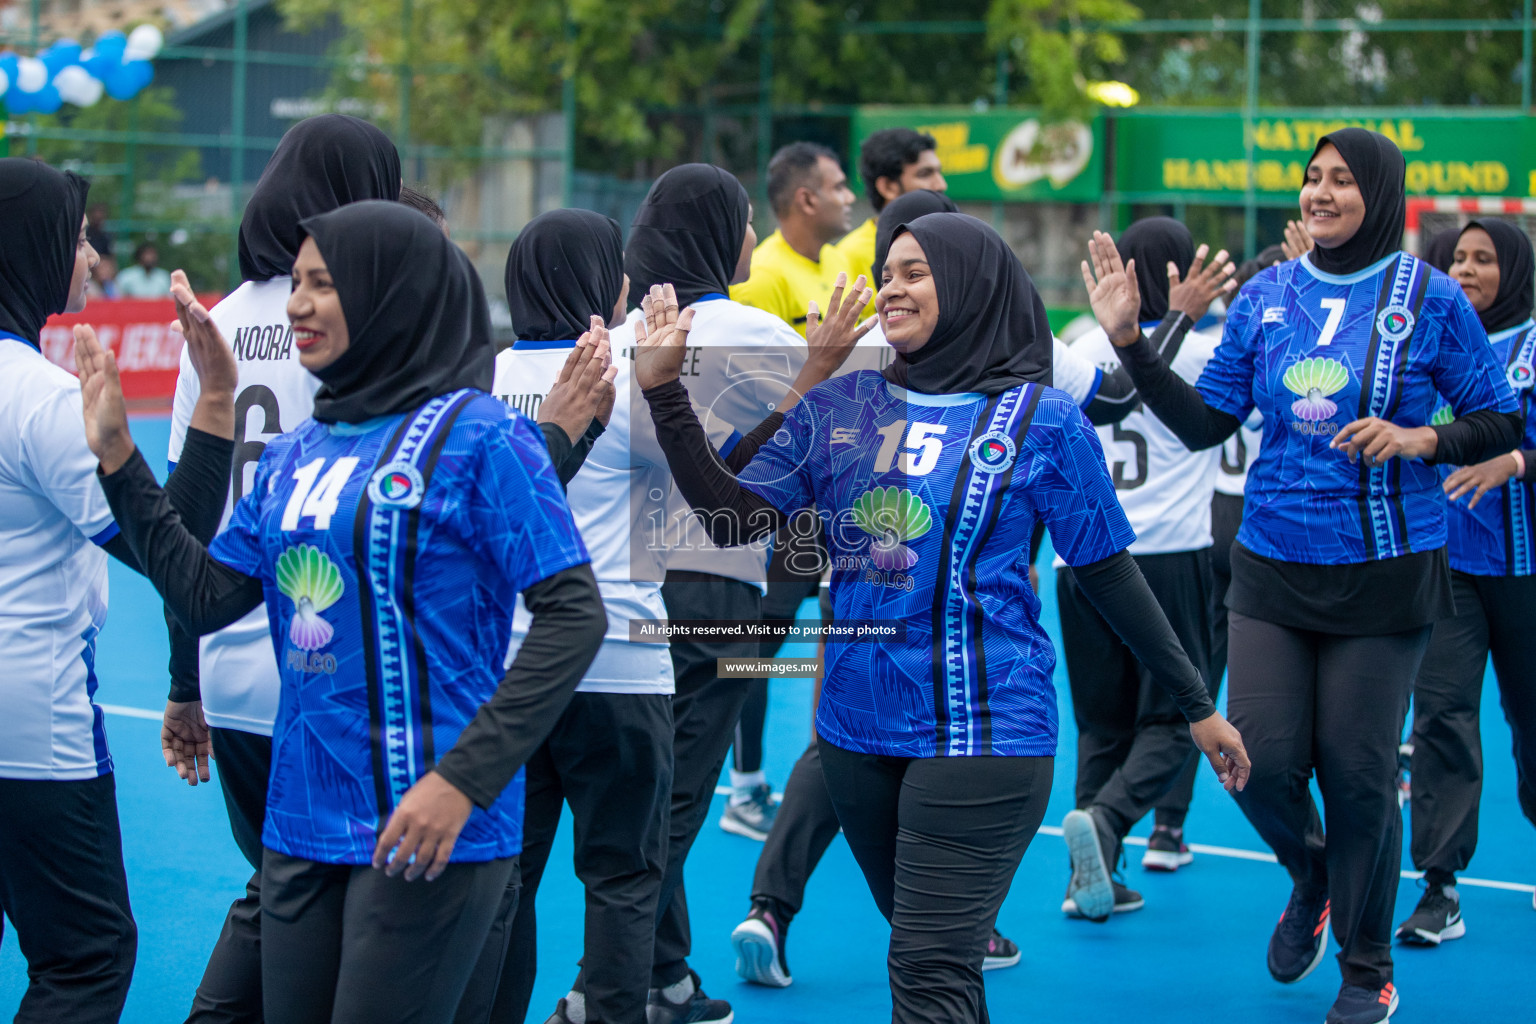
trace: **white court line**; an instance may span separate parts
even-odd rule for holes
[[[1277,863],[1277,857],[1271,853],[1230,847],[1201,844],[1188,844],[1192,852],[1212,856],[1266,863]],[[1456,884],[1492,889],[1528,893],[1536,892],[1536,885],[1459,876]],[[1041,825],[1037,834],[1057,837],[1062,836],[1063,830],[1058,826]],[[1147,846],[1147,838],[1128,836],[1124,841],[1127,846]],[[1400,873],[1403,879],[1416,880],[1422,878],[1423,872],[1404,870]],[[728,795],[732,793],[732,787],[722,785],[715,788],[715,795]],[[782,794],[774,793],[774,799],[782,799]]]
[[[1259,862],[1276,863],[1277,859],[1273,854],[1245,849],[1201,844],[1190,844],[1190,851],[1206,855]],[[1475,878],[1462,876],[1457,879],[1459,885],[1527,893],[1536,892],[1536,885]],[[98,705],[105,713],[158,722],[163,720],[163,712],[153,711],[126,706],[102,703]],[[1043,826],[1038,830],[1039,834],[1060,837],[1063,831],[1059,826]],[[1148,840],[1140,837],[1126,837],[1126,845],[1145,846]],[[1422,877],[1422,872],[1402,870],[1401,875],[1404,879],[1416,880]],[[732,791],[731,786],[716,786],[715,795],[729,795]],[[774,799],[782,799],[782,793],[774,793]]]

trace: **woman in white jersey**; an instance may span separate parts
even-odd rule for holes
[[[74,376],[46,360],[38,345],[46,317],[85,308],[85,285],[97,257],[84,234],[87,182],[30,159],[0,161],[0,221],[6,228],[0,251],[0,642],[8,663],[0,685],[7,726],[0,738],[0,910],[15,926],[31,979],[15,1020],[23,1024],[116,1022],[123,1006],[135,961],[137,934],[130,910],[119,834],[112,759],[108,750],[102,713],[93,700],[97,688],[96,639],[107,613],[106,551],[138,568],[119,533],[95,476],[94,459],[79,432],[80,386]],[[190,445],[228,463],[228,445],[207,432],[227,428],[228,414],[218,412],[221,387],[216,379],[210,398],[191,411]],[[175,474],[167,486],[176,505],[188,474]],[[189,528],[213,532],[206,517]]]
[[[251,485],[257,463],[269,442],[309,417],[320,381],[301,366],[286,308],[292,288],[290,272],[303,236],[299,221],[363,199],[397,199],[403,178],[396,146],[376,127],[356,117],[327,113],[301,121],[286,132],[257,183],[244,212],[238,238],[242,285],[212,308],[210,316],[233,351],[239,371],[235,410],[235,453],[222,522]],[[277,711],[279,676],[264,604],[237,622],[199,641],[186,637],[169,615],[172,641],[171,690],[165,714],[166,730],[194,742],[211,734],[219,777],[235,841],[253,869],[243,897],[232,903],[194,998],[187,1024],[261,1020],[259,878],[273,726]],[[184,354],[174,399],[169,460],[174,467],[181,458],[187,422],[200,395],[197,378]],[[183,771],[193,785],[199,776]]]

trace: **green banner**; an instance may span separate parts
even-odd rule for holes
[[[1103,119],[1087,124],[1068,122],[1046,125],[1032,111],[1012,109],[979,112],[967,107],[859,107],[852,120],[854,151],[872,132],[893,127],[907,127],[934,135],[949,195],[956,200],[1030,200],[1095,201],[1103,194]]]
[[[1254,122],[1253,188],[1262,199],[1294,195],[1300,190],[1307,161],[1321,136],[1344,126],[1360,126],[1383,133],[1399,145],[1407,161],[1406,182],[1409,195],[1486,196],[1536,196],[1536,118],[1513,115],[1444,117],[1394,111],[1363,119],[1304,111],[1268,111]],[[1115,116],[1115,185],[1120,193],[1197,193],[1220,197],[1241,198],[1249,185],[1243,117],[1234,111],[1133,112]]]

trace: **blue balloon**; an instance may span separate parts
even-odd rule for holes
[[[50,75],[50,79],[65,67],[78,63],[82,49],[79,43],[71,39],[60,39],[36,55],[48,68]]]
[[[4,72],[9,83],[15,84],[18,72],[18,56],[13,52],[7,51],[0,54],[0,71]]]
[[[57,112],[62,104],[62,99],[56,87],[51,82],[32,95],[32,109],[40,113],[49,114]]]
[[[127,100],[138,94],[153,78],[153,69],[150,61],[132,61],[117,66],[103,80],[107,94],[117,100]]]
[[[7,111],[13,115],[17,115],[27,113],[34,109],[35,101],[38,94],[34,93],[25,93],[16,88],[9,88],[4,97],[4,104]]]
[[[112,30],[99,35],[92,47],[98,57],[108,57],[111,62],[120,64],[127,42],[126,35],[120,31]]]

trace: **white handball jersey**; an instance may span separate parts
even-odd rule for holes
[[[1067,393],[1080,408],[1086,408],[1097,394],[1105,372],[1053,335],[1052,386]],[[883,370],[894,359],[894,353],[884,336],[880,325],[876,324],[856,345],[855,349],[841,369],[839,374],[861,369]]]
[[[1215,489],[1217,493],[1239,497],[1243,496],[1249,467],[1259,451],[1262,439],[1262,416],[1256,409],[1234,435],[1226,440],[1221,447],[1221,455]]]
[[[694,302],[694,318],[681,375],[707,433],[713,438],[723,435],[730,439],[716,447],[726,454],[736,435],[747,434],[776,409],[804,364],[807,351],[804,340],[789,325],[775,315],[722,297]],[[681,495],[673,490],[665,517],[666,569],[707,573],[753,584],[766,593],[766,572],[770,541],[721,549],[710,541],[703,526]],[[610,335],[613,352],[628,354],[634,344],[634,322],[641,316],[637,310]],[[618,403],[626,401],[621,390]]]
[[[577,691],[619,693],[673,693],[672,665],[666,640],[651,644],[629,643],[631,621],[635,619],[666,620],[660,586],[665,570],[665,538],[655,515],[666,508],[672,487],[670,471],[657,442],[647,403],[632,388],[632,360],[615,354],[617,400],[607,428],[592,447],[583,466],[567,487],[567,501],[590,558],[608,620],[605,642]],[[493,395],[533,419],[570,353],[571,343],[521,342],[497,356]],[[516,655],[532,621],[519,596],[507,664]],[[717,430],[711,439],[717,446],[730,436]]]
[[[209,312],[236,356],[239,370],[236,404],[234,473],[220,528],[227,525],[234,504],[253,485],[255,469],[266,444],[278,435],[293,430],[310,417],[320,382],[300,365],[285,306],[292,289],[288,276],[261,282],[245,282]],[[270,736],[277,711],[280,682],[270,625],[264,603],[227,628],[201,638],[199,664],[204,715],[209,725]],[[172,466],[178,461],[199,392],[199,381],[184,350],[174,398],[169,457]]]
[[[1133,556],[1197,550],[1211,546],[1210,506],[1220,458],[1220,447],[1192,453],[1159,419],[1140,405],[1119,424],[1097,428],[1118,498],[1137,536],[1129,551]],[[1173,371],[1192,385],[1197,379],[1219,344],[1219,329],[1189,332],[1172,364]],[[1097,327],[1071,345],[1075,355],[1111,370],[1120,363],[1104,331]]]
[[[97,460],[85,442],[79,381],[24,341],[7,335],[0,336],[0,650],[5,651],[5,671],[0,674],[0,706],[6,719],[0,733],[0,779],[87,780],[112,771],[101,710],[96,706],[95,639],[105,619],[107,602],[107,556],[98,548],[118,532],[96,477]]]

